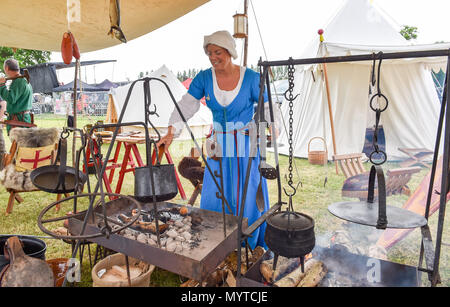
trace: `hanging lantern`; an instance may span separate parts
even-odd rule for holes
[[[234,20],[234,32],[233,37],[238,38],[246,38],[247,36],[247,15],[245,14],[236,14],[233,16]]]

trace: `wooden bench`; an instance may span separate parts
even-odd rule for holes
[[[367,189],[369,173],[365,168],[362,162],[363,153],[354,153],[352,154],[334,155],[333,160],[338,163],[346,179],[343,186],[342,192],[342,196],[347,197],[354,197],[363,200],[367,199]],[[389,196],[397,194],[404,194],[409,196],[412,193],[407,185],[413,174],[420,172],[421,168],[419,167],[408,167],[406,168],[401,168],[391,169],[386,171],[386,196]]]

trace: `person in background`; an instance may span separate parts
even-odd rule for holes
[[[250,69],[234,64],[231,59],[237,59],[236,45],[234,39],[228,31],[219,31],[204,37],[203,47],[212,67],[197,74],[190,85],[189,89],[178,104],[186,120],[190,119],[200,108],[200,100],[205,97],[207,107],[213,112],[213,132],[209,139],[219,145],[219,158],[215,157],[210,154],[207,161],[213,172],[220,173],[220,163],[218,159],[222,159],[224,190],[225,197],[233,212],[226,209],[227,214],[239,215],[250,152],[250,138],[247,134],[254,115],[254,104],[258,102],[260,90],[260,74]],[[259,151],[252,164],[245,204],[244,217],[248,219],[248,225],[252,224],[265,212],[269,209],[269,200],[266,179],[262,177],[262,188],[265,205],[264,211],[260,212],[256,205],[256,194],[261,179],[258,167],[260,158]],[[222,212],[222,201],[216,195],[218,190],[209,172],[205,170],[201,195],[200,208],[213,211]],[[167,134],[158,142],[157,146],[164,145],[167,149],[175,137],[179,136],[184,124],[176,108],[171,115]],[[260,246],[267,248],[264,239],[266,225],[264,222],[252,235],[248,240],[251,249]],[[270,120],[268,113],[268,103],[264,103],[266,111],[265,119]],[[277,126],[279,116],[275,115],[275,126]],[[267,93],[264,93],[264,102],[267,102]]]
[[[31,114],[30,110],[32,109],[33,93],[32,88],[25,78],[17,78],[12,81],[8,89],[6,86],[6,77],[0,77],[0,95],[7,103],[6,110],[8,114],[7,117],[8,120],[14,120],[29,123],[31,123]],[[20,75],[20,68],[17,60],[11,58],[4,61],[4,70],[7,77],[11,79]],[[7,125],[8,136],[11,126]]]

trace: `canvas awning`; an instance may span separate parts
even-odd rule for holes
[[[1,4],[2,18],[0,25],[0,46],[60,52],[63,33],[68,30],[67,11],[68,4],[71,8],[69,14],[74,14],[70,26],[70,30],[74,35],[81,52],[93,51],[113,46],[122,43],[117,39],[107,35],[110,29],[109,9],[110,1],[106,0],[42,0],[38,1],[32,0],[3,0]],[[173,0],[169,1],[153,0],[129,0],[120,2],[121,27],[128,41],[148,33],[186,14],[210,0]]]
[[[30,77],[30,84],[32,85],[33,93],[38,93],[49,94],[53,92],[53,89],[59,86],[58,78],[56,72],[58,69],[69,68],[75,66],[75,61],[70,64],[66,64],[62,62],[47,62],[29,66],[22,68],[28,70]],[[92,65],[111,62],[116,62],[116,60],[96,60],[94,61],[81,61],[80,66]],[[104,90],[110,90],[108,88]],[[20,72],[23,73],[23,70]]]
[[[80,91],[86,91],[90,92],[99,91],[107,91],[110,89],[106,90],[102,88],[99,88],[93,85],[88,84],[84,82],[81,82],[81,87],[79,82],[78,80],[77,85],[77,90]],[[73,91],[74,89],[74,83],[73,81],[69,83],[64,85],[59,86],[53,89],[53,92],[58,92]]]

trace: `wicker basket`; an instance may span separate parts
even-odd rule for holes
[[[91,272],[93,283],[93,287],[128,287],[128,281],[104,281],[98,277],[98,272],[102,269],[110,269],[114,265],[124,265],[126,262],[125,255],[118,253],[108,256],[96,264],[93,268]],[[148,265],[147,269],[140,276],[131,279],[131,287],[149,287],[150,283],[151,275],[156,266],[153,265]],[[139,260],[129,257],[130,265],[137,265],[141,262]]]
[[[328,157],[327,149],[325,141],[322,137],[315,137],[311,138],[308,144],[308,160],[310,164],[317,165],[323,165],[327,163]],[[320,151],[311,151],[310,148],[311,141],[315,139],[321,139],[324,145],[324,150]]]

